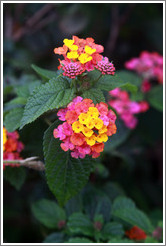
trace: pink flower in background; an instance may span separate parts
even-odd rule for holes
[[[125,66],[127,69],[135,71],[143,77],[145,81],[153,79],[158,81],[158,83],[162,84],[163,82],[163,58],[159,53],[155,52],[153,52],[143,51],[138,58],[133,58],[125,63]],[[149,85],[146,84],[148,83],[143,82],[145,83],[143,86],[142,90],[143,92],[147,92],[147,90],[150,90]]]
[[[111,96],[112,97],[108,103],[110,106],[116,110],[120,117],[128,128],[133,129],[135,128],[138,122],[137,117],[136,119],[135,114],[140,114],[138,113],[146,112],[149,108],[149,104],[145,101],[138,102],[132,101],[131,102],[129,95],[126,91],[122,91],[121,89],[117,88],[109,92],[109,93]]]
[[[141,91],[144,93],[148,92],[149,90],[150,92],[151,87],[151,83],[147,80],[143,80],[141,87]]]

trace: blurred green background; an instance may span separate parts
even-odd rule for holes
[[[95,43],[105,46],[104,55],[114,62],[116,70],[124,69],[124,62],[133,57],[138,57],[141,51],[145,50],[158,52],[162,55],[163,39],[163,7],[161,3],[119,3],[115,4],[107,3],[40,3],[4,3],[4,84],[7,85],[18,83],[28,83],[28,79],[24,74],[35,74],[30,66],[33,63],[47,69],[57,70],[58,62],[58,56],[53,53],[54,48],[62,45],[64,38],[71,38],[73,34],[82,38],[91,37],[95,39]],[[149,214],[153,212],[157,213],[162,217],[162,143],[162,113],[158,112],[154,109],[150,109],[147,113],[139,116],[139,122],[138,127],[129,134],[126,132],[126,141],[110,154],[106,150],[101,160],[109,171],[109,176],[105,178],[104,182],[110,181],[114,181],[120,185],[128,196],[134,199],[138,206]],[[44,173],[40,173],[32,170],[26,170],[27,174],[25,183],[20,191],[16,191],[9,183],[4,182],[4,242],[13,242],[34,243],[41,242],[45,236],[45,231],[36,222],[31,212],[30,207],[31,202],[43,197],[53,198],[46,184]],[[26,157],[36,155],[43,159],[42,152],[42,142],[43,132],[48,126],[40,120],[24,128],[20,133],[21,139],[26,146],[23,155]],[[90,179],[93,184],[100,185],[101,181],[93,173]]]

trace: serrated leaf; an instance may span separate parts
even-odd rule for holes
[[[149,233],[151,233],[153,229],[152,225],[149,219],[143,212],[136,208],[134,203],[131,199],[124,197],[119,197],[117,198],[116,198],[113,204],[113,209],[112,211],[113,215],[126,222],[134,226],[135,225],[139,227],[145,231]]]
[[[26,177],[26,170],[22,167],[14,167],[6,166],[4,171],[3,174],[5,179],[14,187],[15,187],[16,190],[20,190],[20,189],[25,181]]]
[[[59,121],[54,122],[47,130],[44,135],[44,139],[43,144],[46,167],[46,175],[48,186],[55,196],[60,204],[60,205],[64,205],[69,199],[75,195],[81,190],[88,180],[91,171],[91,167],[92,163],[91,158],[87,157],[83,159],[78,159],[72,158],[70,152],[65,152],[61,149],[59,140],[53,137],[53,130],[59,125]]]
[[[71,238],[66,242],[64,243],[92,243],[94,242],[90,240],[90,239],[82,237],[74,237],[76,238]]]
[[[23,112],[23,108],[16,108],[12,110],[6,115],[4,122],[5,128],[6,128],[8,132],[12,132],[16,130],[16,129],[20,127],[20,122],[22,118]]]
[[[124,234],[124,230],[122,224],[121,224],[117,222],[110,222],[106,224],[105,224],[103,228],[101,233],[102,235],[102,239],[104,240],[108,240],[112,238],[113,236],[117,236],[122,237]]]
[[[33,204],[32,205],[32,211],[36,219],[42,223],[44,225],[49,228],[58,228],[58,222],[60,221],[64,221],[66,218],[65,211],[60,207],[53,201],[45,199],[43,199],[38,201]]]
[[[47,80],[54,78],[58,77],[57,76],[57,73],[56,72],[41,68],[33,64],[31,66],[35,72],[43,78]]]
[[[64,243],[64,234],[61,232],[54,232],[56,233],[51,233],[51,234],[47,236],[43,242],[44,243]]]
[[[103,93],[100,89],[92,88],[91,89],[84,91],[82,95],[83,98],[87,98],[92,99],[95,104],[97,103],[104,102],[105,102],[105,98]]]
[[[163,110],[163,87],[160,85],[154,87],[150,90],[151,91],[147,93],[147,98],[149,102],[151,105],[152,106],[156,109],[162,112]]]
[[[87,216],[81,213],[74,213],[69,217],[67,225],[70,232],[74,234],[81,234],[87,236],[93,236],[94,230],[92,222],[91,222]]]
[[[64,79],[60,78],[58,79],[52,79],[47,83],[42,85],[34,90],[32,95],[29,97],[26,105],[24,110],[23,117],[21,121],[21,125],[20,129],[21,129],[27,124],[32,122],[36,119],[41,115],[46,112],[53,109],[57,109],[60,107],[66,106],[73,98],[74,96],[74,89],[69,87],[69,83]]]
[[[113,76],[109,75],[104,75],[96,82],[94,87],[99,88],[99,89],[109,91],[119,87],[127,90],[131,92],[136,92],[137,90],[137,86],[131,82],[127,80],[121,76],[120,76],[116,74],[116,75]]]

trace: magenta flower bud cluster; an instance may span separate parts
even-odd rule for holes
[[[64,72],[63,75],[68,77],[72,79],[73,79],[77,76],[81,74],[86,70],[84,68],[80,63],[76,62],[66,62],[62,68]]]
[[[110,62],[109,61],[107,57],[104,57],[104,59],[98,62],[96,66],[95,65],[96,69],[98,69],[104,76],[105,74],[114,75],[115,73],[115,69],[114,65]]]

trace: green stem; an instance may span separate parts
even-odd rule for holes
[[[14,163],[12,164],[16,163],[18,163],[16,164],[20,163],[20,160],[3,160],[3,163]]]
[[[91,83],[93,84],[94,86],[102,76],[102,72],[99,77]]]

